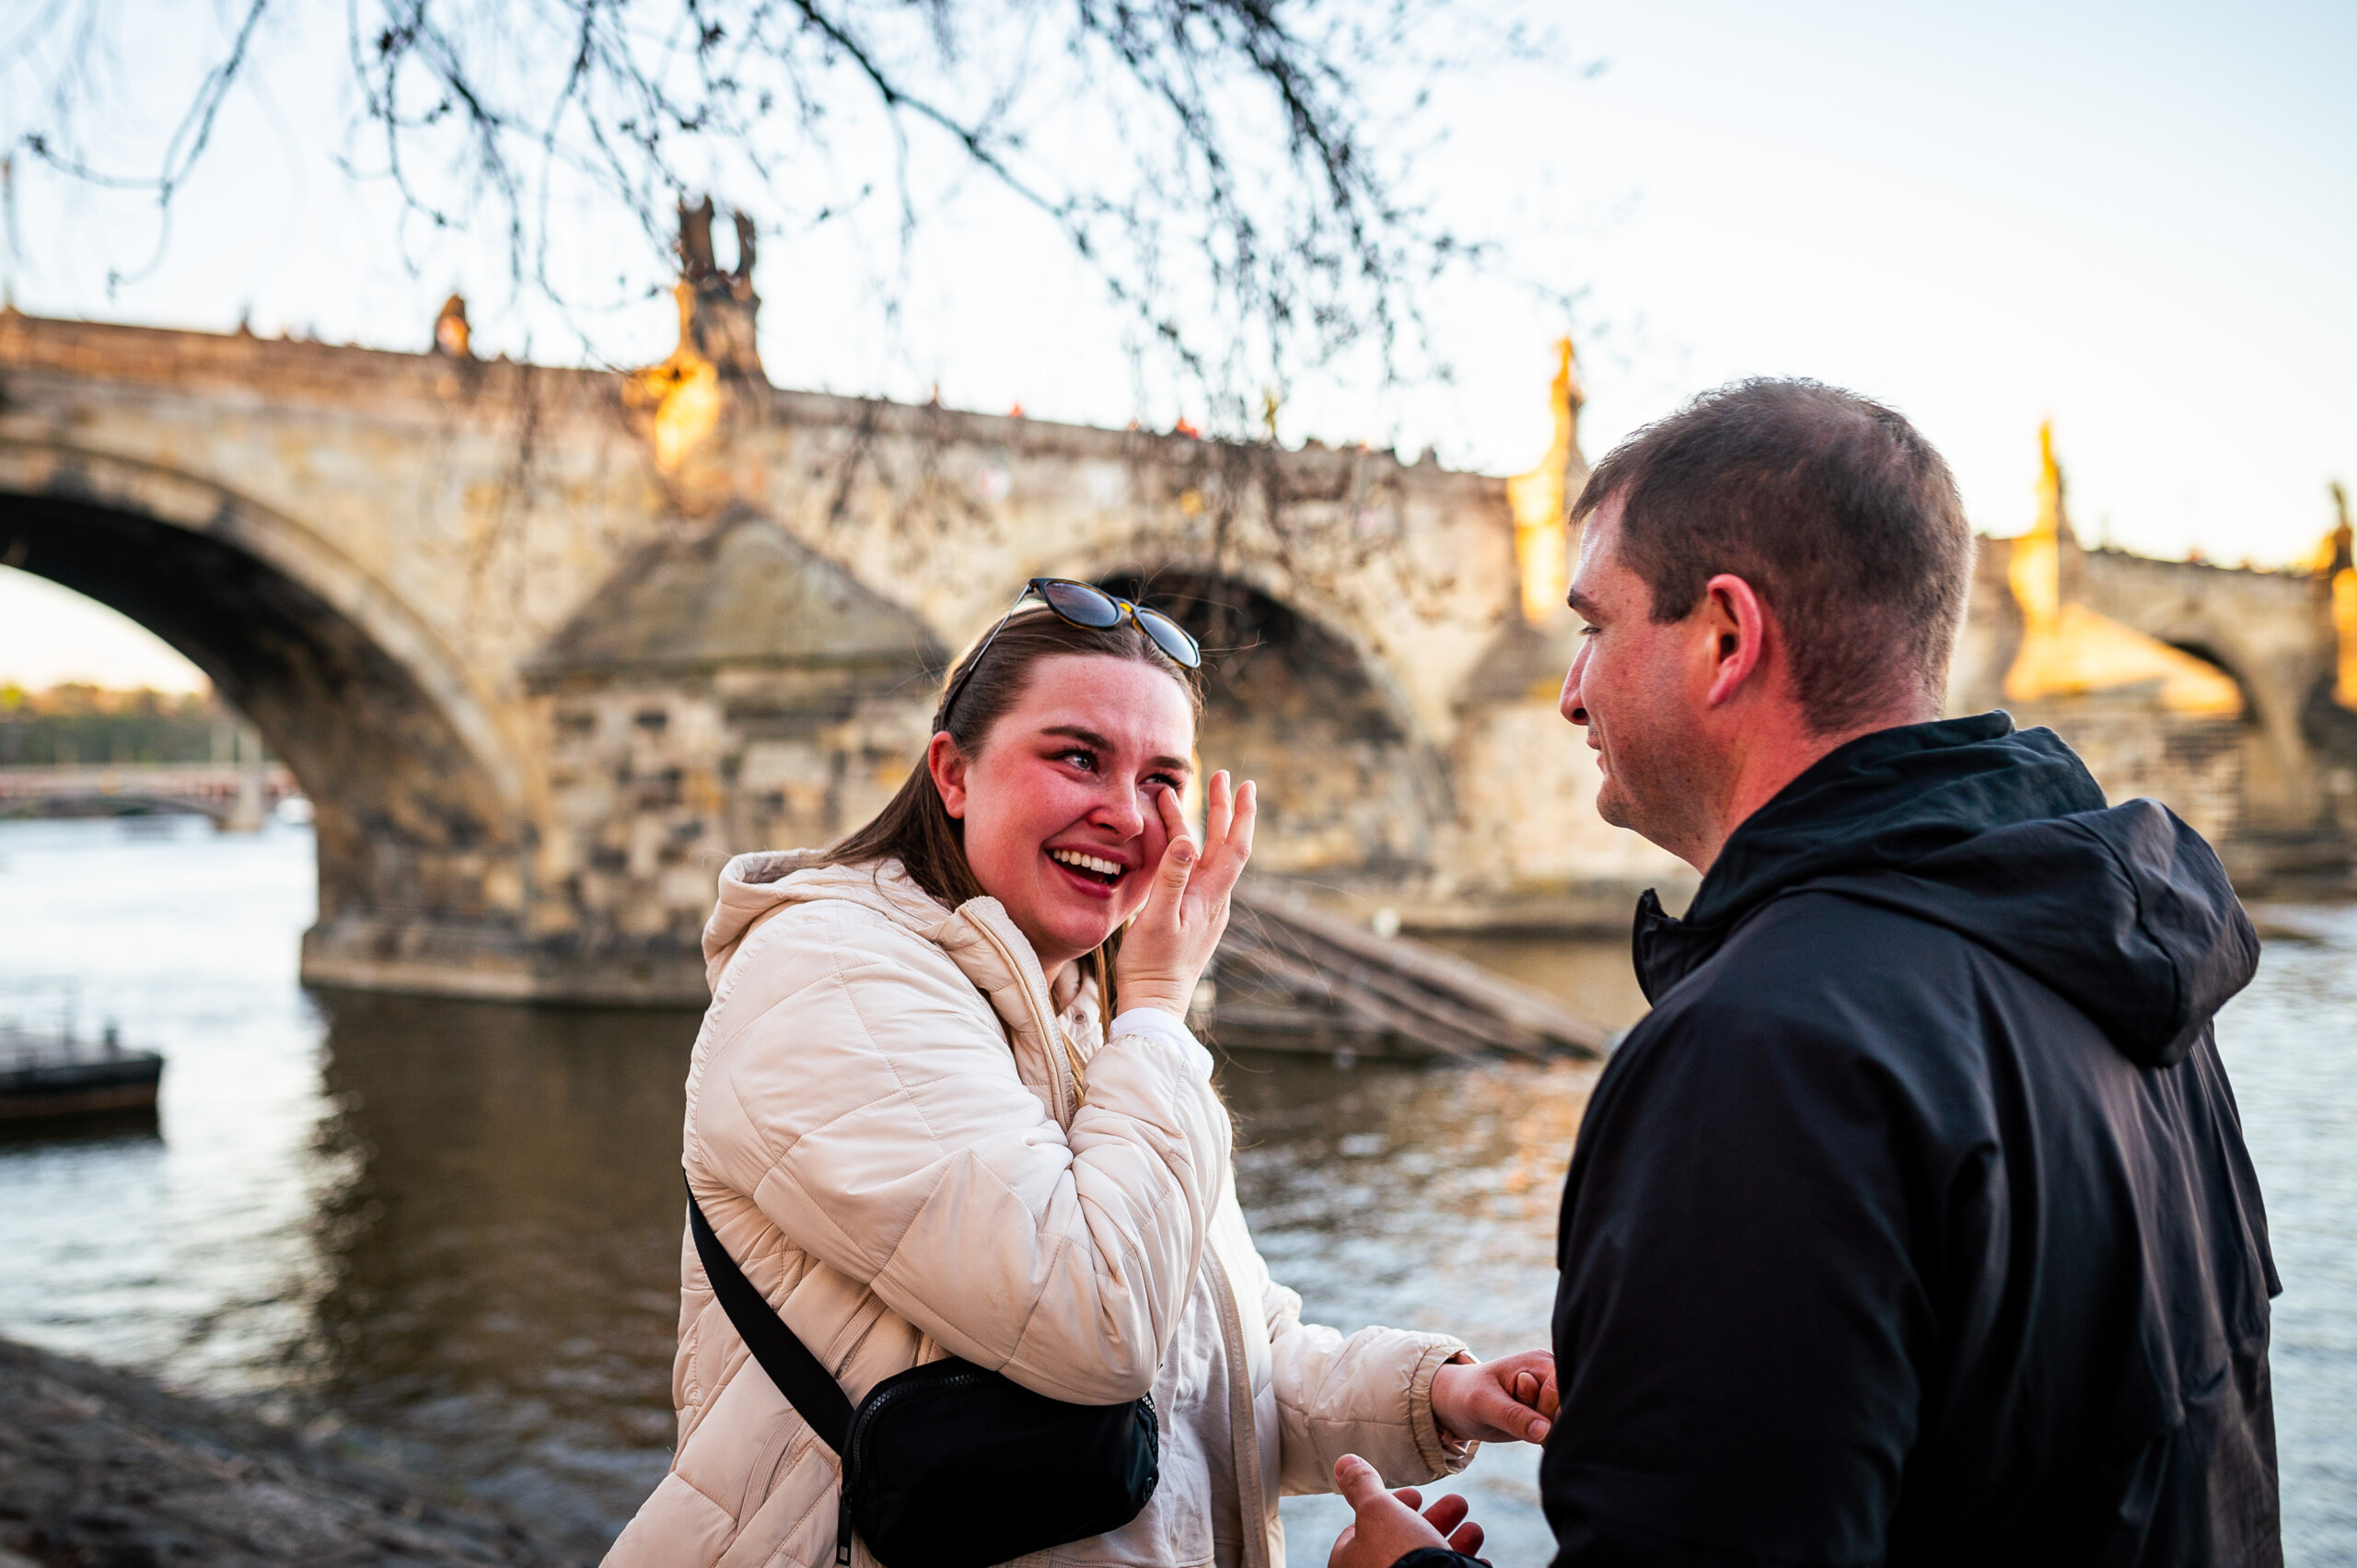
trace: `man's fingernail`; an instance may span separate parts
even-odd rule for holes
[[[1533,1422],[1530,1426],[1530,1442],[1540,1442],[1544,1440],[1551,1429],[1551,1423],[1542,1418]]]

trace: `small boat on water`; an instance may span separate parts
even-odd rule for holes
[[[36,1034],[9,1024],[0,1024],[0,1127],[19,1128],[30,1123],[152,1112],[157,1099],[164,1058],[151,1051],[123,1049],[110,1027],[99,1042],[77,1041],[68,1034]]]

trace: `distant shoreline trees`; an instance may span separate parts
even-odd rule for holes
[[[64,683],[32,692],[8,682],[0,686],[0,767],[75,765],[145,765],[227,761],[239,746],[235,735],[239,721],[215,694],[112,690],[84,683]]]

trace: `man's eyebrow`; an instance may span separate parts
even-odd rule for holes
[[[1594,600],[1573,587],[1567,592],[1566,604],[1585,620],[1594,622],[1598,619],[1596,612],[1599,608]]]
[[[1101,734],[1079,726],[1062,725],[1043,727],[1041,735],[1068,737],[1102,750],[1114,750],[1113,743]],[[1150,759],[1148,765],[1155,769],[1185,772],[1190,767],[1187,760],[1166,754]]]

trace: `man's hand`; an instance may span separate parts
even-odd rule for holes
[[[1485,1363],[1452,1362],[1438,1368],[1432,1383],[1431,1402],[1436,1420],[1448,1435],[1460,1441],[1544,1441],[1560,1406],[1552,1353],[1535,1350]]]
[[[1330,1551],[1328,1568],[1388,1568],[1406,1553],[1427,1548],[1452,1550],[1470,1556],[1478,1552],[1485,1538],[1482,1527],[1467,1519],[1470,1506],[1458,1495],[1443,1496],[1420,1516],[1421,1494],[1413,1488],[1387,1493],[1376,1469],[1355,1455],[1345,1455],[1334,1467],[1338,1489],[1355,1512],[1355,1522],[1342,1531]]]

